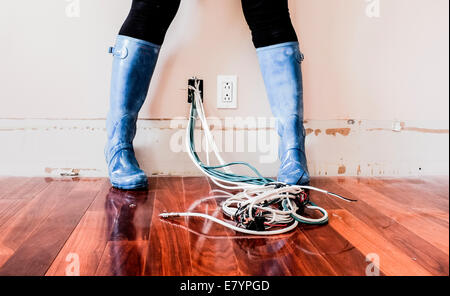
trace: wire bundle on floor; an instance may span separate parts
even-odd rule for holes
[[[229,190],[240,190],[236,195],[222,190],[214,190],[214,192],[223,194],[215,197],[227,199],[221,205],[223,213],[237,224],[234,225],[207,214],[190,212],[182,213],[163,213],[159,215],[164,218],[175,217],[199,217],[210,220],[241,233],[260,235],[274,235],[288,232],[296,228],[299,223],[317,225],[328,223],[328,214],[326,210],[316,205],[310,200],[306,190],[315,190],[339,198],[348,202],[355,201],[333,193],[310,186],[290,185],[284,184],[262,176],[255,167],[245,162],[238,162],[226,163],[221,156],[212,136],[205,114],[199,88],[199,81],[196,81],[195,87],[189,86],[194,92],[194,99],[192,100],[188,125],[186,131],[186,143],[189,154],[196,167],[212,180],[219,187]],[[201,121],[206,140],[206,165],[202,162],[195,150],[194,139],[194,134],[197,118]],[[257,176],[236,175],[230,169],[234,166],[244,166]],[[304,213],[306,209],[320,212],[322,217],[318,218],[305,217]],[[210,148],[221,165],[211,166],[209,152]]]

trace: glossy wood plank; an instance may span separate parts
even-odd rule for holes
[[[146,249],[148,245],[146,241],[109,241],[104,252],[99,266],[96,273],[97,276],[138,276],[143,275],[146,255]]]
[[[418,178],[405,178],[400,180],[408,181],[414,184],[420,185],[424,184],[427,186],[423,189],[428,192],[431,192],[436,195],[448,201],[449,195],[449,176],[435,176],[431,177],[425,177],[420,179]]]
[[[109,181],[104,180],[100,190],[95,199],[88,209],[78,225],[67,241],[62,249],[46,273],[47,276],[62,276],[66,275],[66,270],[72,261],[72,256],[76,255],[79,260],[78,271],[80,276],[91,276],[95,275],[97,269],[106,246],[111,236],[111,229],[108,225],[108,213],[105,209],[105,204],[111,188]]]
[[[48,186],[51,182],[51,180],[43,178],[25,178],[26,182],[22,183],[23,182],[17,182],[21,185],[18,187],[12,186],[13,190],[3,196],[2,199],[27,199],[27,200],[31,199]]]
[[[111,230],[110,241],[147,241],[149,238],[154,199],[154,192],[146,190],[142,191],[125,191],[112,188],[108,194],[105,206],[108,216],[108,222]]]
[[[349,211],[357,218],[370,227],[380,235],[387,239],[391,243],[402,250],[408,256],[412,258],[429,272],[434,275],[448,274],[448,256],[427,241],[415,234],[393,219],[387,216],[383,212],[384,208],[373,208],[363,201],[359,200],[355,203],[349,203],[336,199],[331,198],[330,201],[339,204],[340,207]],[[326,178],[327,185],[327,189],[333,192],[336,192],[353,199],[358,199],[360,189],[358,183],[345,182],[346,178],[344,179]]]
[[[366,256],[370,254],[376,254],[379,258],[379,263],[377,266],[385,275],[390,276],[396,275],[421,276],[432,275],[411,258],[375,231],[345,210],[333,210],[329,212],[330,216],[330,225],[340,234],[351,243]]]
[[[4,264],[0,269],[0,275],[44,275],[70,235],[75,228],[94,199],[100,188],[101,180],[93,179],[87,180],[80,180],[69,194],[63,195],[57,200],[55,206],[44,220],[30,235]]]
[[[25,184],[31,180],[31,178],[11,177],[0,177],[0,199],[6,198],[11,194],[17,191],[18,190]]]
[[[16,177],[10,179],[15,180],[19,187],[9,184],[13,191],[10,191],[1,198],[0,199],[0,226],[7,222],[11,218],[27,204],[29,200],[33,198],[40,192],[46,188],[50,183],[43,178],[23,178],[23,183]],[[0,178],[0,184],[4,183],[7,178]]]
[[[312,243],[317,250],[317,254],[323,256],[332,267],[337,275],[365,275],[365,270],[367,266],[367,263],[364,255],[347,240],[334,230],[327,225],[318,227],[316,226],[302,225],[300,227],[305,235]],[[310,199],[315,203],[324,208],[328,211],[333,210],[340,209],[341,205],[336,202],[334,198],[314,191],[310,191]],[[320,188],[326,189],[336,193],[340,194],[339,190],[335,191],[329,188],[329,178],[312,178],[311,185]]]
[[[405,189],[407,192],[401,195],[403,197],[409,197],[412,191],[413,193],[414,202],[420,207],[427,207],[431,206],[439,209],[448,213],[449,206],[449,202],[448,181],[445,185],[439,182],[435,182],[435,177],[423,180],[415,178],[395,179],[390,181],[390,184],[400,189]],[[395,197],[395,195],[391,197]]]
[[[367,265],[364,255],[353,245],[330,227],[305,226],[300,226],[307,238],[311,241],[314,246],[333,268],[335,273],[338,275],[347,276],[364,276]]]
[[[237,262],[232,245],[228,238],[227,233],[229,230],[224,227],[205,219],[197,218],[188,218],[188,228],[192,230],[189,234],[189,244],[191,253],[192,275],[242,275],[238,267]],[[207,198],[211,196],[211,189],[207,180],[204,178],[184,177],[183,184],[186,208],[192,211],[207,213],[214,216],[222,215],[213,200],[209,200],[199,203],[203,199]]]
[[[4,224],[16,214],[20,209],[24,207],[27,202],[27,200],[17,200],[5,199],[1,199],[0,202],[0,227]]]
[[[152,227],[149,244],[145,269],[145,275],[160,276],[175,276],[190,275],[192,271],[189,245],[187,243],[189,240],[189,233],[185,219],[169,220],[161,219],[158,215],[164,212],[182,212],[186,210],[184,196],[182,177],[158,177],[153,179],[157,181],[152,185],[155,191],[155,197],[153,215],[151,223]]]
[[[98,266],[102,260],[109,260],[108,257],[102,257],[109,242],[114,241],[147,241],[149,236],[150,222],[150,218],[153,208],[153,193],[146,190],[142,191],[124,191],[112,188],[108,182],[104,180],[101,190],[81,221],[48,271],[46,275],[60,275],[64,274],[67,263],[65,259],[69,254],[77,254],[80,260],[80,275],[95,275]],[[110,251],[116,250],[118,246],[122,246],[122,244],[109,244],[113,246]],[[124,252],[122,256],[128,253]],[[123,270],[120,272],[127,272]]]
[[[449,237],[448,226],[442,225],[436,222],[434,218],[429,216],[434,214],[443,215],[443,212],[438,210],[429,210],[425,208],[413,208],[389,198],[390,193],[388,189],[384,189],[383,185],[378,182],[368,185],[360,182],[354,178],[346,178],[345,183],[354,184],[353,192],[357,197],[376,209],[383,209],[383,214],[391,218],[401,224],[412,232],[415,233],[448,255],[449,253]]]
[[[433,186],[430,184],[416,184],[402,180],[394,179],[371,179],[364,178],[357,181],[359,183],[363,183],[367,185],[371,188],[406,207],[415,212],[426,217],[436,223],[448,227],[449,221],[448,198],[443,198],[427,190]]]
[[[0,226],[0,267],[13,255],[20,246],[28,237],[47,217],[55,207],[58,201],[71,192],[76,183],[75,182],[55,181],[37,195],[11,218],[7,222]]]

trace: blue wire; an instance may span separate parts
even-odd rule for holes
[[[208,166],[203,163],[200,159],[198,155],[195,151],[195,144],[193,140],[196,119],[197,115],[195,101],[192,104],[190,120],[193,122],[190,125],[190,150],[192,154],[195,158],[199,165],[210,174],[215,177],[224,181],[231,182],[236,182],[254,185],[264,185],[275,182],[275,180],[268,178],[263,177],[261,173],[253,166],[246,162],[232,162],[227,164],[214,166]],[[254,177],[243,175],[239,175],[225,172],[218,170],[227,167],[234,166],[238,166],[238,165],[247,167],[255,173],[258,177]]]

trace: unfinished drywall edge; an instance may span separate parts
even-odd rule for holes
[[[306,143],[310,173],[314,176],[399,176],[448,175],[448,151],[449,147],[448,130],[449,121],[377,121],[348,119],[350,120],[305,120],[307,136]],[[0,119],[0,175],[19,176],[53,176],[73,170],[81,176],[106,176],[106,167],[104,161],[103,151],[106,135],[103,120]],[[185,119],[159,119],[157,120],[139,120],[135,144],[137,156],[144,170],[150,175],[158,174],[169,175],[200,175],[185,152],[179,149],[184,146],[181,142],[184,134]],[[278,164],[275,160],[276,145],[271,145],[271,155],[259,149],[248,151],[248,146],[241,152],[224,152],[225,160],[244,160],[254,164],[267,176],[276,176]],[[244,126],[234,126],[223,122],[215,127],[215,133],[248,133],[246,139],[252,138],[250,146],[258,146],[249,133],[275,133],[273,121],[267,120],[267,126],[260,127],[250,117]],[[177,139],[181,140],[174,151],[169,148]]]

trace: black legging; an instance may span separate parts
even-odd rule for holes
[[[292,25],[288,7],[288,0],[241,0],[245,18],[251,30],[254,44],[256,48],[292,41],[297,41],[296,33]],[[177,12],[180,5],[180,0],[133,0],[130,12],[126,20],[121,29],[119,34],[147,41],[159,45],[163,43],[166,32]]]

